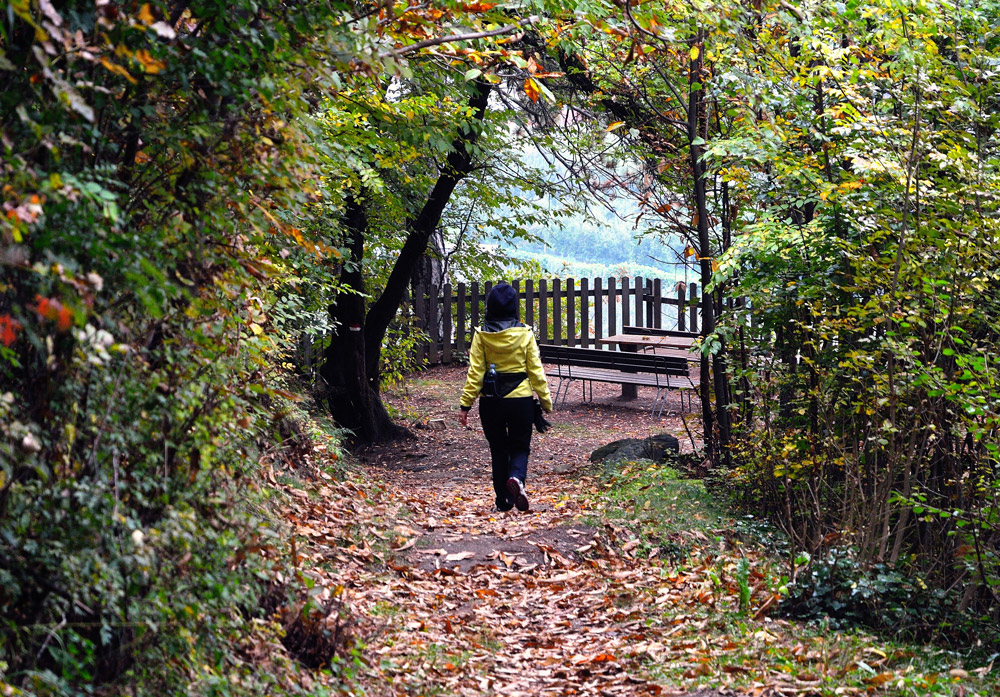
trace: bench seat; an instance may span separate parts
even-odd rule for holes
[[[547,372],[548,376],[559,380],[553,400],[554,407],[561,399],[564,405],[571,381],[616,383],[657,388],[657,392],[652,408],[653,415],[663,414],[668,390],[682,390],[696,389],[701,382],[690,375],[687,360],[676,356],[610,351],[583,348],[542,345],[540,351],[542,360],[552,366]]]

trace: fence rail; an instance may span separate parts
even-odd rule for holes
[[[510,284],[517,290],[521,321],[536,328],[539,343],[600,348],[599,340],[620,331],[623,326],[642,326],[698,333],[700,312],[697,284],[679,284],[664,291],[662,279],[620,278],[514,280]],[[465,359],[474,329],[482,324],[485,312],[485,299],[494,284],[473,282],[414,288],[411,305],[417,325],[429,338],[417,347],[417,358],[430,364],[450,363]]]

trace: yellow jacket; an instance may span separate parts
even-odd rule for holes
[[[485,372],[490,363],[494,364],[497,371],[503,373],[526,372],[528,377],[505,397],[529,397],[536,392],[544,412],[552,412],[552,401],[536,341],[531,328],[523,325],[503,327],[510,322],[488,324],[475,332],[469,352],[469,368],[460,403],[463,408],[470,408],[480,393]],[[494,332],[488,329],[501,329]]]

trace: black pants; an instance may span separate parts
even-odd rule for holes
[[[512,506],[512,501],[506,487],[508,478],[515,477],[525,483],[534,415],[533,397],[495,398],[481,397],[479,401],[479,412],[484,434],[489,444],[491,454],[493,483],[496,494],[498,507],[505,510]]]

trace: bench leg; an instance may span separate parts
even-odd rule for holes
[[[557,389],[556,401],[559,399],[559,394],[560,388],[562,391],[562,406],[565,407],[566,400],[568,396],[569,387],[572,381],[570,377],[569,379],[561,379],[559,386]],[[554,401],[554,405],[557,403]]]
[[[652,418],[661,417],[664,410],[667,390],[663,388],[658,388],[651,411]],[[658,406],[660,410],[656,410]]]
[[[564,378],[560,377],[554,394],[552,397],[553,410],[557,409],[559,405],[560,394],[563,387],[565,381]]]

